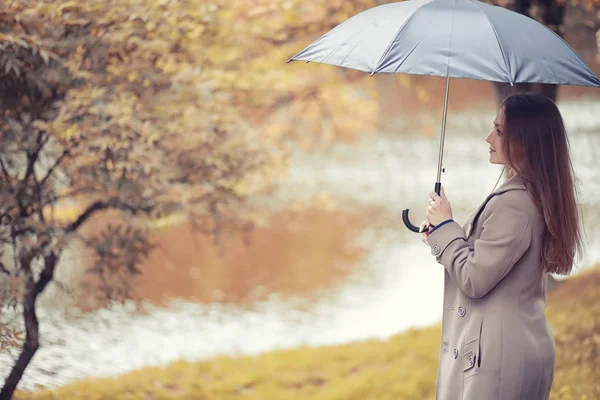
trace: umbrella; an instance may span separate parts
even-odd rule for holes
[[[364,71],[373,75],[377,73],[401,73],[422,75],[445,76],[446,80],[437,174],[434,190],[440,194],[444,143],[450,78],[464,78],[509,83],[539,83],[576,85],[600,87],[600,81],[571,47],[561,38],[545,26],[530,18],[504,8],[490,5],[476,0],[409,0],[386,4],[368,9],[344,21],[294,56],[288,62],[297,60],[329,64]],[[403,209],[403,220],[408,229],[419,233],[419,228],[410,222],[408,209]]]

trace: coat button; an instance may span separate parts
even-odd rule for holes
[[[459,306],[457,311],[459,316],[462,317],[464,317],[466,314],[466,310],[463,306]]]
[[[454,349],[454,355],[453,353],[454,359],[457,359],[458,355],[459,354],[458,349]]]
[[[468,357],[468,365],[469,367],[473,367],[474,365],[474,355],[472,354],[471,353]]]
[[[436,243],[435,242],[432,246],[432,254],[437,256],[438,255],[440,254],[441,250],[440,246]]]

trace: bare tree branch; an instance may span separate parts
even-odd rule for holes
[[[102,32],[92,44],[86,49],[81,61],[79,68],[83,67],[85,61],[89,56],[94,47],[102,40],[104,36],[108,33],[109,29],[115,23],[105,24],[104,27],[105,28]]]
[[[84,188],[79,188],[66,193],[61,195],[57,195],[53,194],[50,198],[50,195],[47,200],[44,204],[44,206],[50,206],[61,200],[68,199],[73,199],[81,195],[97,193],[99,190],[92,187],[82,187]]]
[[[0,166],[4,175],[9,182],[13,179],[11,175],[9,173],[5,164],[2,156],[0,156]]]
[[[37,210],[38,217],[40,221],[40,222],[45,223],[46,221],[46,219],[43,213],[43,206],[39,206],[41,207]]]
[[[54,164],[50,167],[43,179],[41,180],[40,184],[40,188],[42,188],[53,173],[56,168],[60,166],[61,162],[63,161],[66,156],[70,155],[70,151],[69,149],[65,149],[62,154],[58,157]]]
[[[23,181],[27,182],[33,173],[41,151],[48,142],[50,138],[50,135],[44,135],[44,131],[40,131],[36,140],[37,146],[33,152],[27,152],[27,156],[28,162],[27,169]]]
[[[113,198],[106,201],[98,201],[90,205],[74,222],[67,226],[66,231],[68,233],[74,232],[94,214],[99,211],[111,209],[118,209],[133,212],[131,213],[143,212],[148,213],[152,211],[153,207],[150,205],[136,205],[130,204],[118,198]]]
[[[2,262],[0,262],[0,272],[1,272],[7,275],[11,275],[10,271],[6,268]]]

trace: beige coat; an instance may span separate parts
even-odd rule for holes
[[[441,346],[436,399],[441,400],[548,400],[554,374],[555,354],[555,342],[545,317],[547,274],[543,273],[540,266],[541,242],[543,221],[521,179],[517,176],[509,179],[490,195],[461,228],[455,221],[442,226],[431,234],[428,239],[432,254],[445,269],[444,305]]]

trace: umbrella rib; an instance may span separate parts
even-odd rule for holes
[[[547,26],[545,25],[542,26],[548,30],[567,46],[575,56],[577,58],[582,62],[583,66],[588,72],[592,74],[592,77],[595,77],[595,75],[585,63],[578,54],[568,42],[563,38]],[[596,86],[600,86],[600,80],[594,84],[596,84]],[[556,75],[553,70],[554,74],[556,78]]]
[[[405,19],[405,20],[398,29],[396,33],[393,37],[393,39],[388,45],[371,73],[372,77],[377,71],[381,63],[385,58],[387,56],[391,49],[394,42],[406,25],[408,24],[415,14],[419,9],[415,9],[409,17]]]
[[[406,55],[399,63],[397,67],[395,68],[394,72],[399,72],[399,70],[407,59],[409,58],[416,48],[420,45],[423,40],[423,38],[421,38]]]
[[[560,80],[550,64],[546,59],[540,52],[535,50],[535,46],[531,46],[532,50],[532,52],[537,52],[541,60],[545,63],[554,76],[556,83],[556,84],[560,84]],[[550,29],[543,25],[544,27],[545,28],[552,32]],[[529,42],[525,40],[525,43],[529,44]]]
[[[500,49],[505,65],[508,71],[510,84],[512,85],[514,84],[511,70],[510,65],[507,61],[507,57],[495,27],[491,21],[489,17],[478,5],[474,3],[470,0],[465,0],[469,3],[478,9],[486,18],[493,31]]]
[[[340,64],[341,65],[351,53],[360,43],[360,41],[357,41],[350,51],[348,51],[348,52],[341,61]],[[388,16],[384,16],[386,17],[381,18],[366,26],[362,31],[363,31],[377,22],[384,20],[388,18]],[[346,41],[345,44],[347,41],[346,39]]]
[[[327,63],[327,62],[343,45],[347,43],[349,39],[359,34],[376,23],[386,19],[389,17],[385,16],[372,22],[343,40],[340,44],[333,49],[330,53],[323,57],[321,63]],[[345,58],[350,54],[347,54],[344,58],[345,61]],[[354,47],[356,47],[356,43]]]
[[[452,43],[454,24],[455,17],[456,11],[456,0],[454,0],[454,6],[452,12],[452,19],[449,37],[448,44],[447,60],[446,69],[446,76],[449,77],[450,71],[450,59]]]

